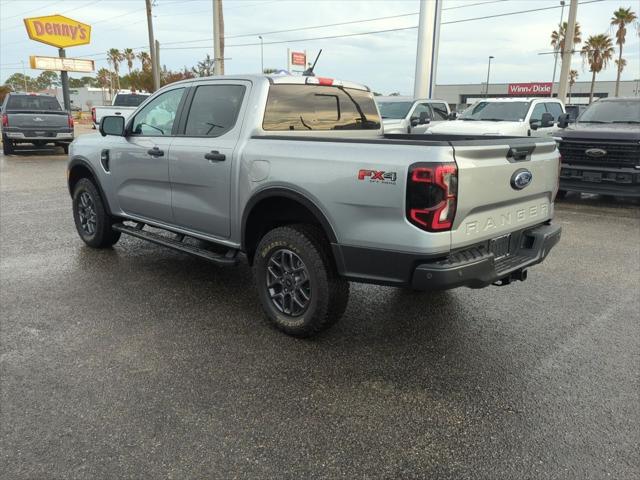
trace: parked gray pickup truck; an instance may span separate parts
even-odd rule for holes
[[[144,102],[127,122],[117,116],[103,117],[98,133],[80,137],[71,145],[67,179],[77,231],[86,244],[99,249],[115,244],[123,233],[205,258],[220,265],[232,265],[244,259],[253,267],[258,294],[269,319],[286,334],[310,337],[338,320],[346,308],[351,280],[423,290],[502,285],[526,278],[527,268],[542,261],[560,238],[560,227],[552,224],[553,204],[558,185],[558,152],[553,139],[474,136],[382,135],[381,120],[372,94],[367,87],[325,78],[282,76],[229,76],[189,80],[168,85]]]
[[[41,146],[52,143],[62,147],[67,154],[68,147],[74,136],[74,122],[70,114],[62,109],[57,99],[49,95],[30,93],[9,93],[5,98],[1,108],[3,153],[7,155],[13,153],[15,145],[22,143],[30,143],[36,146]]]

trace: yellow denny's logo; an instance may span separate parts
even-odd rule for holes
[[[86,44],[90,43],[91,26],[60,15],[53,15],[51,16],[25,18],[24,22],[30,39],[57,47],[62,48]]]

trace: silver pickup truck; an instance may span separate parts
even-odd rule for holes
[[[229,266],[245,260],[253,267],[259,297],[270,321],[287,334],[310,337],[338,320],[346,308],[351,280],[423,290],[502,285],[526,278],[527,268],[542,261],[560,238],[560,227],[552,224],[554,198],[558,187],[558,152],[552,139],[475,136],[382,135],[380,115],[368,87],[325,78],[282,76],[225,76],[189,80],[168,85],[144,102],[127,122],[116,116],[103,118],[98,133],[80,137],[70,146],[68,180],[77,232],[87,245],[97,248],[111,247],[124,233]]]

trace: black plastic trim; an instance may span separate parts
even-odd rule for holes
[[[269,198],[282,197],[296,201],[300,203],[313,213],[320,222],[326,235],[332,243],[337,242],[337,238],[334,230],[330,223],[320,209],[310,200],[302,194],[294,190],[282,187],[271,187],[256,192],[250,199],[245,206],[242,217],[241,242],[242,250],[246,252],[246,226],[249,215],[255,206],[261,201]]]
[[[112,210],[109,205],[108,198],[105,194],[100,183],[99,178],[95,170],[91,164],[87,160],[82,157],[74,157],[69,163],[67,168],[70,173],[73,169],[73,168],[77,166],[81,166],[87,168],[91,173],[95,181],[97,187],[101,196],[103,203],[106,208],[108,214],[112,216]],[[68,176],[67,183],[68,189],[71,197],[73,197],[73,193],[69,180],[70,179]]]

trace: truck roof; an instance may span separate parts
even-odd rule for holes
[[[415,99],[411,96],[401,96],[398,95],[394,96],[375,96],[376,101],[380,103],[399,102],[429,102],[448,103],[443,100],[437,99],[423,98],[419,98]]]
[[[483,98],[477,102],[531,102],[536,100],[547,101],[553,101],[561,103],[560,99],[548,97],[495,97],[491,98]]]
[[[229,75],[202,77],[195,79],[187,79],[177,83],[183,83],[187,84],[199,81],[219,79],[222,80],[245,80],[254,82],[267,81],[271,84],[314,85],[338,86],[370,92],[369,87],[358,83],[340,80],[327,77],[277,74],[269,75],[250,74],[248,75],[241,74],[239,75]]]

